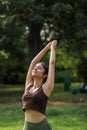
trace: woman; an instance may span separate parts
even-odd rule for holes
[[[23,104],[23,109],[25,112],[25,121],[23,130],[52,130],[50,125],[46,119],[45,111],[46,109],[47,101],[54,87],[55,69],[55,51],[57,43],[57,40],[53,40],[53,41],[47,44],[35,57],[31,62],[27,75],[26,79],[25,90],[24,94],[22,98]],[[49,69],[47,67],[45,63],[43,62],[41,62],[41,60],[45,55],[48,51],[52,51],[50,52]]]

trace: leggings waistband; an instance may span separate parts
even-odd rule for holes
[[[44,119],[38,123],[34,123],[26,121],[25,121],[23,130],[52,130],[51,127],[46,118]]]
[[[45,117],[43,120],[38,123],[36,123],[25,121],[27,123],[33,125],[40,125],[47,122],[47,119]]]

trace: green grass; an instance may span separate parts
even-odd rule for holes
[[[87,94],[81,94],[73,95],[72,92],[70,92],[58,91],[58,88],[56,87],[52,94],[50,98],[50,102],[48,104],[46,113],[48,121],[49,121],[53,129],[54,130],[87,130]],[[14,86],[14,88],[13,90],[11,86],[7,89],[8,90],[6,94],[6,90],[5,92],[6,88],[0,90],[0,126],[0,130],[22,130],[24,122],[24,113],[22,110],[21,95],[22,97],[23,91],[23,87],[19,88],[18,86]],[[14,91],[11,91],[12,90]],[[84,100],[81,100],[82,99]]]
[[[21,104],[17,103],[13,104],[8,104],[0,105],[0,130],[22,130],[23,125],[23,121],[24,115],[21,108]]]
[[[49,110],[48,111],[49,115],[48,113],[49,121],[50,121],[52,126],[53,126],[53,130],[60,130],[58,129],[65,130],[86,130],[87,128],[87,115],[86,117],[87,110],[87,106],[77,106],[73,105],[75,106],[70,105],[70,107],[68,104],[68,106],[48,107]]]
[[[85,105],[72,105],[56,106],[52,106],[48,105],[47,110],[47,117],[53,129],[54,130],[60,130],[58,129],[65,130],[87,130],[87,106]],[[0,106],[0,130],[22,130],[23,125],[24,121],[24,112],[23,114],[21,107],[22,109],[21,103],[14,103],[16,104],[11,104],[5,105],[7,104],[1,105]]]

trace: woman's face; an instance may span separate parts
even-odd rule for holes
[[[41,63],[37,63],[34,67],[32,71],[32,77],[43,78],[46,76],[44,74],[45,70],[42,64]]]

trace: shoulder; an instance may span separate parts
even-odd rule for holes
[[[25,85],[25,90],[26,90],[32,87],[34,85],[30,83],[30,84]]]

